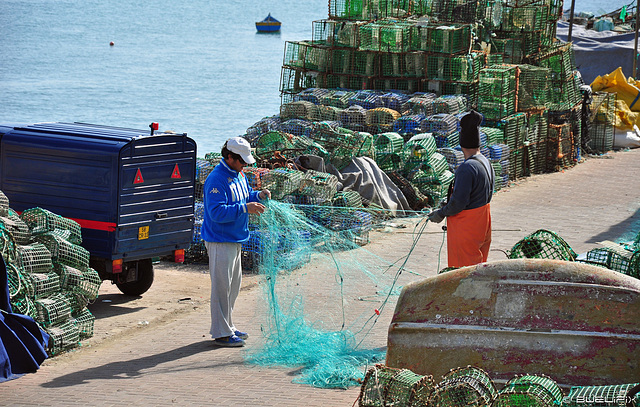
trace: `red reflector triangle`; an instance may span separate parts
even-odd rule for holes
[[[172,173],[171,178],[174,179],[181,179],[181,177],[179,169],[178,164],[175,164],[175,166]]]
[[[144,180],[141,173],[140,169],[138,168],[135,176],[133,184],[137,184],[145,182],[144,181]]]

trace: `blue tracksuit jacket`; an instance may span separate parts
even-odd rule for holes
[[[231,169],[223,159],[208,176],[205,182],[203,198],[204,204],[204,214],[201,235],[204,240],[210,242],[232,242],[241,243],[247,241],[249,237],[248,221],[249,217],[246,206],[246,202],[258,202],[259,191],[253,191],[244,174]]]

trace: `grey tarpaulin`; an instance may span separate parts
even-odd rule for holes
[[[596,77],[608,74],[615,71],[618,67],[622,67],[622,71],[626,77],[632,76],[635,32],[621,33],[610,31],[603,31],[587,30],[584,26],[574,24],[572,31],[572,40],[575,56],[576,66],[586,84],[591,84]],[[569,22],[559,21],[557,28],[557,38],[566,42],[568,34]]]
[[[331,165],[325,164],[321,157],[307,155],[298,158],[298,164],[305,168],[330,173],[336,176],[341,185],[341,190],[349,190],[356,191],[365,199],[385,209],[389,210],[397,216],[401,216],[411,209],[405,197],[401,191],[377,165],[373,160],[367,157],[360,157],[354,158],[349,165],[340,171]]]

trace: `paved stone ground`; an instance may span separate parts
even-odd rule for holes
[[[357,403],[359,387],[342,390],[329,390],[291,383],[298,373],[296,368],[268,368],[249,365],[243,362],[243,349],[215,348],[208,336],[209,315],[205,295],[204,306],[187,307],[156,323],[120,331],[114,337],[47,360],[38,372],[0,384],[0,405],[25,406],[81,406],[214,405],[267,406],[351,406]],[[519,239],[539,229],[553,230],[566,240],[579,254],[597,246],[598,241],[633,237],[640,221],[640,150],[611,153],[607,158],[592,158],[563,173],[546,174],[525,179],[498,193],[492,202],[493,242],[489,260],[500,260]],[[401,276],[400,284],[435,274],[446,265],[446,245],[440,225],[428,224],[407,262],[408,271]],[[414,230],[416,218],[397,221],[405,228],[390,228],[370,234],[372,241],[366,249],[389,261],[400,259],[408,253],[416,237]],[[234,317],[238,328],[250,331],[249,347],[259,342],[260,311],[262,299],[259,278],[251,276],[241,294]],[[385,347],[386,333],[395,302],[393,297],[370,334],[368,346]],[[295,272],[289,279],[322,279],[306,268]],[[323,295],[309,296],[312,307],[324,307]],[[140,310],[123,302],[120,306],[122,314]],[[197,277],[198,289],[207,291],[206,280]],[[357,308],[370,307],[365,301],[355,301]],[[170,277],[158,272],[157,280]]]

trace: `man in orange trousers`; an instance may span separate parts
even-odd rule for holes
[[[483,118],[479,113],[472,110],[461,118],[460,144],[465,160],[456,170],[453,191],[446,205],[428,215],[430,221],[438,223],[447,218],[447,232],[448,266],[457,268],[486,262],[491,242],[491,226],[490,203],[494,187],[494,173],[489,160],[480,153],[480,134],[479,127]]]

